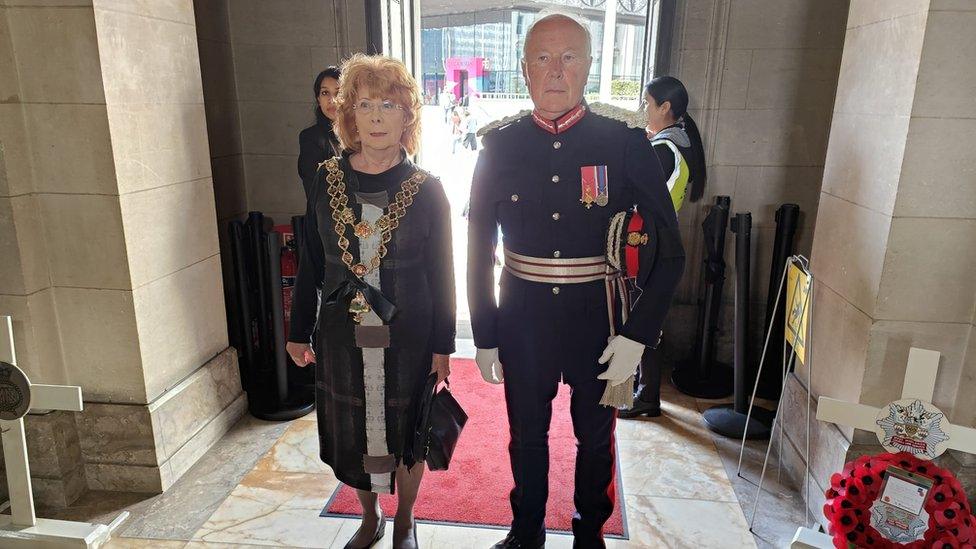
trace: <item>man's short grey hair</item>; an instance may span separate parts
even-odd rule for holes
[[[546,8],[538,13],[536,18],[529,26],[525,35],[524,45],[527,45],[534,30],[536,25],[546,20],[559,17],[568,19],[575,23],[584,31],[586,38],[586,53],[587,57],[591,57],[592,49],[592,37],[588,27],[584,20],[574,14],[563,9],[555,8]],[[525,61],[525,48],[523,45],[523,50],[522,61]]]

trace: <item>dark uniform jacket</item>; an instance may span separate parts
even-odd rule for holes
[[[570,258],[606,256],[608,220],[616,213],[636,205],[643,218],[648,242],[641,250],[641,264],[636,283],[643,292],[633,305],[626,325],[618,326],[620,335],[654,346],[684,267],[684,254],[675,214],[662,170],[643,129],[630,128],[625,123],[590,111],[570,127],[556,134],[544,130],[528,115],[488,132],[474,173],[469,218],[468,293],[475,346],[479,348],[499,347],[499,325],[505,322],[494,299],[494,266],[497,230],[500,225],[506,250],[538,258]],[[588,311],[598,311],[607,298],[603,281],[549,288],[549,284],[522,281],[504,273],[502,300],[526,301],[542,308],[554,294],[595,303]],[[588,166],[607,166],[608,205],[585,207],[581,200],[581,169]],[[592,324],[597,334],[597,323],[610,324],[606,312],[578,319],[580,326]]]

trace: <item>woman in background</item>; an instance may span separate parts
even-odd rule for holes
[[[664,76],[653,79],[645,88],[643,107],[647,117],[647,133],[666,178],[675,211],[679,212],[686,198],[696,203],[703,195],[707,176],[703,143],[697,126],[687,110],[689,101],[688,93],[681,81],[671,76]],[[655,350],[646,350],[642,359],[638,374],[639,383],[633,407],[619,411],[618,418],[627,419],[643,416],[654,417],[661,415],[660,398],[660,385],[661,379],[660,362]]]
[[[680,210],[686,195],[692,203],[702,198],[707,177],[703,145],[698,127],[687,111],[689,99],[687,91],[681,81],[671,76],[663,76],[654,79],[646,86],[644,100],[647,117],[648,134],[664,172],[668,177],[668,184],[676,212]]]
[[[299,136],[300,150],[298,161],[298,169],[307,199],[311,184],[319,165],[327,159],[338,155],[341,151],[338,140],[333,129],[333,123],[337,116],[336,99],[339,89],[340,69],[334,66],[330,66],[318,74],[313,85],[313,94],[316,99],[316,104],[314,108],[316,123],[302,131]]]

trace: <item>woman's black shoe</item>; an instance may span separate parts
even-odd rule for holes
[[[374,546],[385,534],[385,519],[382,514],[380,514],[377,529],[373,538],[367,545],[361,546],[353,545],[351,540],[345,544],[344,549],[368,549]],[[353,537],[354,540],[359,534],[359,530],[358,529],[356,533]]]
[[[631,408],[620,410],[618,412],[618,418],[623,419],[630,419],[642,416],[653,417],[657,417],[661,415],[661,409],[659,404],[654,404],[635,399],[633,406]]]

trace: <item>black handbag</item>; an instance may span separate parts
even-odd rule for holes
[[[412,457],[415,462],[426,461],[429,470],[447,470],[459,437],[468,417],[449,389],[449,381],[445,380],[448,388],[437,390],[437,374],[433,373],[427,378],[419,410],[414,436]]]

